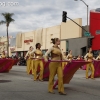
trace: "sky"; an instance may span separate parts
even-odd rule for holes
[[[9,29],[9,35],[16,36],[17,33],[22,32],[26,32],[35,30],[39,28],[44,28],[53,26],[58,25],[62,22],[62,11],[67,11],[67,16],[73,19],[78,18],[82,18],[82,25],[86,25],[87,21],[87,8],[83,2],[79,0],[78,1],[70,0],[0,0],[0,21],[5,19],[3,17],[1,14],[2,13],[8,12],[10,13],[14,13],[14,16],[12,17],[15,21],[14,22],[10,24]],[[100,0],[84,0],[85,3],[89,5],[89,13],[91,9],[93,9],[100,8]],[[0,25],[0,36],[6,36],[6,25]]]

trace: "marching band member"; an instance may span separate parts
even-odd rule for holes
[[[5,51],[3,51],[1,57],[2,58],[6,58]]]
[[[62,68],[64,71],[65,65],[67,65],[67,62],[62,62]],[[65,51],[63,54],[65,59],[67,58]]]
[[[77,57],[77,60],[81,60],[82,59],[80,55]]]
[[[96,60],[100,60],[100,52],[99,54],[96,59]]]
[[[72,53],[72,50],[69,50],[69,52],[67,56],[67,58],[70,62],[73,58]]]
[[[39,81],[43,81],[43,74],[44,68],[42,58],[43,58],[43,54],[41,49],[41,45],[42,44],[38,43],[36,45],[36,50],[34,52],[35,57],[34,66],[35,67],[34,70],[34,81],[38,80],[37,79],[37,74],[38,66],[40,66],[40,70]]]
[[[30,45],[29,50],[25,56],[25,59],[27,59],[27,72],[29,75],[31,70],[32,70],[33,64],[33,60],[32,59],[34,55],[33,52],[33,47],[31,46]],[[33,73],[34,72],[32,72],[32,73]]]
[[[89,48],[89,52],[84,56],[84,59],[88,61],[89,62],[91,63],[87,64],[86,69],[86,79],[88,79],[88,75],[89,69],[90,68],[92,72],[91,75],[91,79],[94,79],[94,71],[93,58],[92,48]]]
[[[64,95],[66,95],[65,91],[64,93],[63,79],[63,72],[61,64],[61,62],[57,61],[55,62],[50,62],[49,67],[50,74],[49,77],[49,81],[48,92],[54,94],[53,88],[54,82],[54,78],[57,73],[58,79],[58,90],[59,94]],[[48,63],[48,59],[47,59],[49,54],[51,54],[51,60],[60,60],[65,59],[63,56],[63,54],[61,50],[58,46],[59,44],[60,46],[60,42],[59,38],[53,38],[55,39],[51,39],[51,40],[54,45],[49,49],[48,50],[45,54],[44,58],[46,63],[47,61]]]
[[[82,57],[79,55],[78,54],[77,60],[82,60]],[[81,67],[78,69],[82,69],[82,65]]]

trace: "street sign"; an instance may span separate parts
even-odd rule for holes
[[[87,32],[84,32],[84,36],[88,37],[91,36],[91,33]]]

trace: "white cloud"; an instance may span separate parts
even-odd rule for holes
[[[15,22],[10,24],[9,30],[9,34],[12,35],[14,35],[21,31],[23,32],[27,31],[31,31],[41,27],[47,27],[57,25],[61,23],[62,19],[62,11],[67,11],[68,18],[69,17],[74,19],[77,18],[82,18],[83,20],[83,25],[86,25],[86,16],[87,12],[86,7],[80,0],[76,1],[72,0],[13,0],[13,2],[17,2],[20,4],[17,6],[4,6],[6,7],[0,6],[0,11],[1,13],[8,12],[16,14],[12,17],[15,19]],[[97,8],[99,8],[100,0],[84,0],[89,6],[89,10]],[[6,25],[0,25],[0,36],[2,35],[6,35]],[[0,0],[0,2],[8,2],[8,0]],[[4,17],[0,16],[0,20],[4,19],[2,18]]]

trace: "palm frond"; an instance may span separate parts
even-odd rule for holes
[[[13,13],[9,13],[11,17],[15,14]]]
[[[2,13],[2,15],[4,18],[6,22],[6,24],[8,27],[10,23],[16,21],[11,17],[15,14],[13,13]]]
[[[4,20],[0,21],[0,26],[2,24],[6,24],[6,21],[2,21]]]
[[[5,13],[1,13],[2,16],[5,16],[7,14]]]
[[[7,25],[8,27],[10,23],[16,21],[14,19],[10,18],[7,22]]]
[[[10,22],[14,22],[15,20],[11,18],[10,21]]]
[[[5,17],[7,16],[11,17],[15,14],[13,13],[2,13],[1,15]]]

